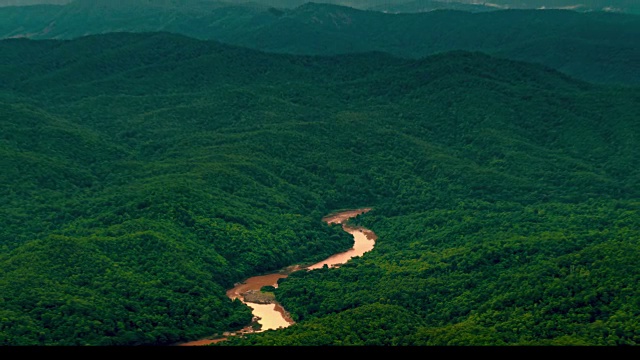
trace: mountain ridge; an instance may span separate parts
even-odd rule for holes
[[[605,13],[582,13],[566,10],[506,10],[474,13],[454,10],[439,10],[425,13],[403,14],[387,14],[328,4],[308,3],[297,8],[281,10],[244,6],[210,6],[211,10],[199,15],[185,11],[177,12],[168,8],[138,6],[133,10],[107,10],[94,6],[89,10],[73,10],[71,5],[56,7],[60,11],[50,12],[38,7],[0,8],[0,38],[29,37],[34,39],[57,38],[73,38],[90,34],[112,32],[173,32],[200,39],[208,39],[269,52],[309,55],[324,55],[379,51],[407,58],[418,58],[445,51],[457,50],[480,51],[506,58],[545,64],[572,76],[591,82],[636,85],[640,76],[640,69],[634,65],[640,58],[636,38],[640,37],[640,15]]]

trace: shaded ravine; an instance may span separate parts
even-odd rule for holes
[[[329,224],[342,224],[342,229],[354,237],[354,247],[342,253],[335,254],[322,261],[306,267],[295,265],[288,267],[276,273],[252,277],[228,290],[226,295],[231,299],[238,299],[250,307],[254,316],[252,324],[236,332],[226,332],[216,339],[204,339],[178,344],[178,346],[202,346],[226,340],[227,337],[288,327],[294,323],[287,311],[273,299],[261,297],[260,289],[264,286],[272,286],[277,287],[278,280],[286,277],[294,271],[319,269],[324,266],[335,267],[345,263],[351,258],[359,256],[373,249],[377,237],[372,231],[365,228],[348,226],[345,221],[360,214],[368,212],[372,208],[360,208],[362,209],[347,210],[325,216],[322,220]],[[255,331],[254,324],[260,324],[260,329]]]

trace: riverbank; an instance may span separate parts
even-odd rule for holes
[[[225,294],[231,299],[238,299],[253,309],[254,319],[250,325],[236,332],[223,333],[221,337],[216,336],[212,339],[203,339],[180,344],[177,346],[202,346],[223,341],[230,336],[236,336],[288,327],[295,323],[288,312],[268,293],[261,293],[260,289],[265,286],[277,287],[278,280],[286,277],[293,272],[303,270],[312,270],[324,267],[326,265],[333,268],[345,263],[350,259],[372,250],[377,239],[376,233],[361,226],[351,227],[346,224],[347,220],[356,216],[372,210],[372,208],[361,208],[341,211],[330,214],[322,218],[323,222],[330,224],[342,224],[343,230],[354,236],[354,247],[344,252],[336,254],[320,262],[307,266],[293,265],[274,273],[252,277],[236,285]]]

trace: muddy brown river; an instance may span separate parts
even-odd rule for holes
[[[348,226],[345,222],[349,219],[371,210],[371,208],[363,208],[361,209],[347,210],[326,216],[322,220],[330,224],[342,224],[343,229],[354,237],[354,247],[344,252],[336,254],[320,262],[304,267],[297,265],[291,266],[276,273],[251,277],[227,291],[227,296],[232,300],[237,298],[251,308],[255,321],[261,325],[260,330],[255,330],[250,326],[237,332],[224,333],[223,337],[214,339],[205,339],[179,344],[179,346],[194,346],[205,345],[226,340],[227,336],[232,336],[288,327],[294,322],[284,308],[276,302],[263,304],[246,300],[244,296],[253,291],[259,291],[264,286],[272,286],[277,287],[277,281],[282,278],[286,278],[291,272],[302,270],[311,270],[322,268],[325,264],[329,267],[337,267],[354,257],[360,256],[373,249],[377,235],[365,228]]]

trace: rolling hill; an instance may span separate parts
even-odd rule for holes
[[[329,55],[370,52],[386,52],[396,56],[415,59],[443,52],[458,50],[483,52],[508,59],[540,63],[585,81],[615,84],[638,85],[640,77],[640,49],[636,39],[640,38],[640,16],[605,12],[579,12],[567,10],[506,10],[483,12],[469,12],[453,10],[441,10],[422,13],[387,14],[328,4],[310,3],[289,9],[277,9],[255,4],[235,4],[189,0],[153,3],[141,0],[126,2],[78,0],[66,5],[47,5],[0,8],[0,38],[71,39],[91,34],[118,32],[168,32],[271,52],[307,55]]]

